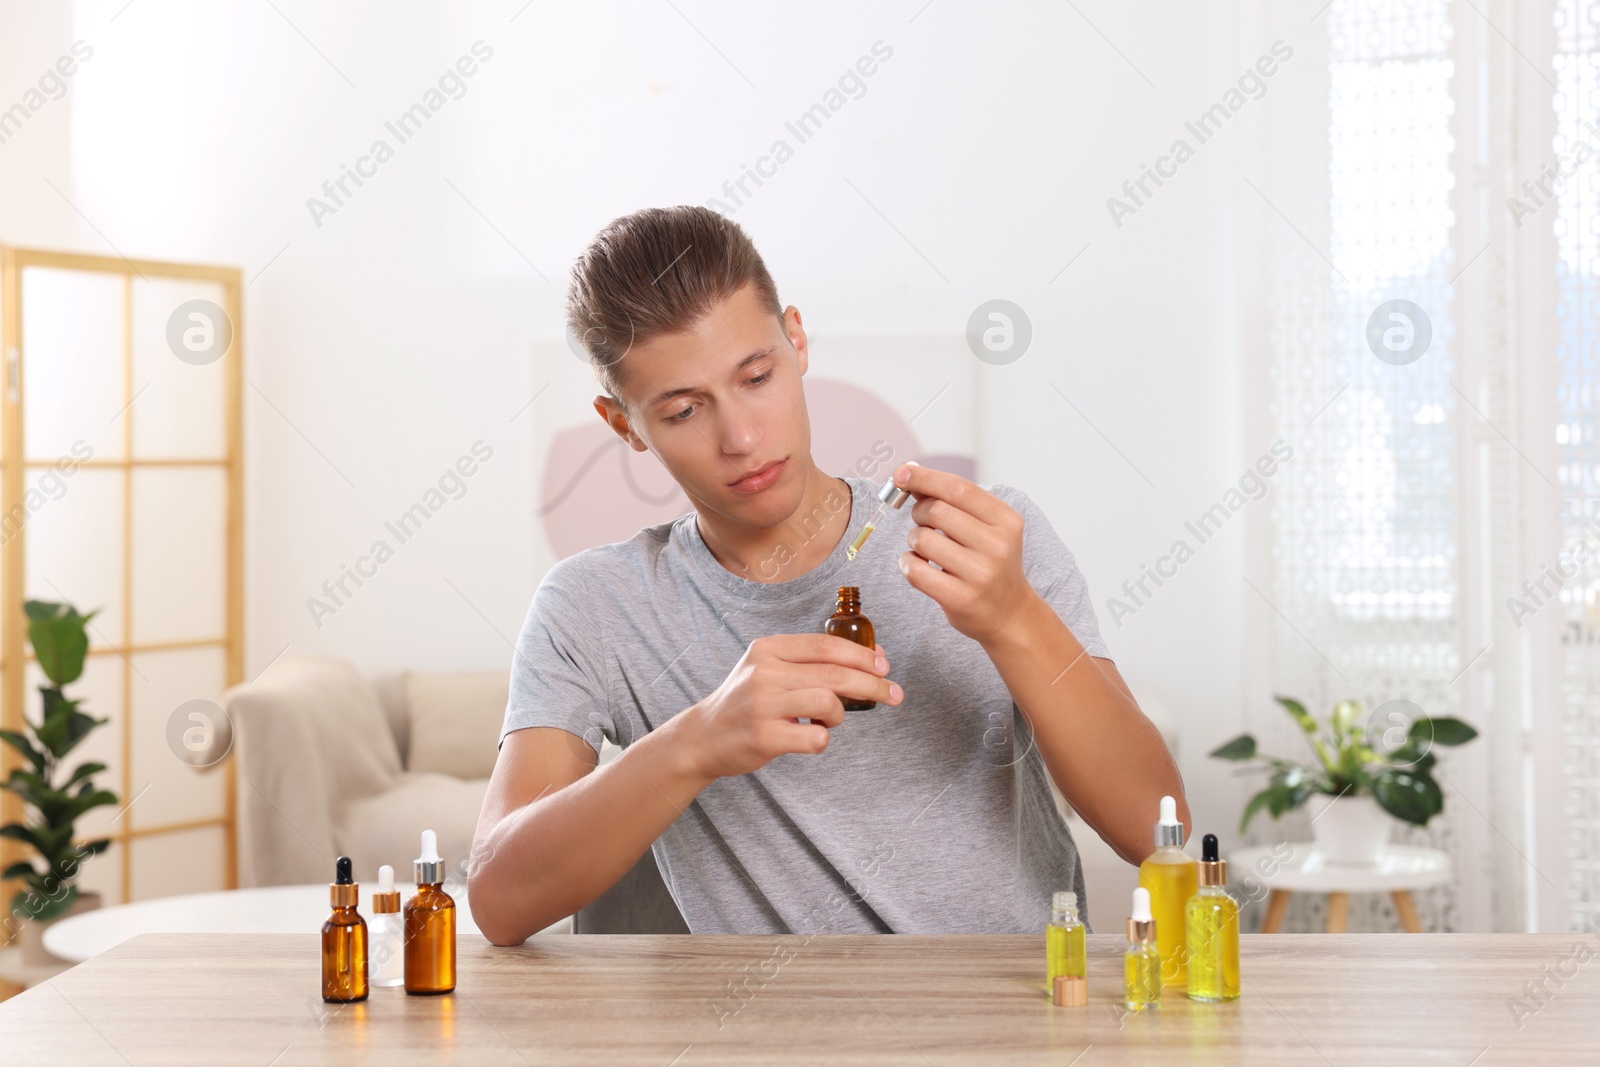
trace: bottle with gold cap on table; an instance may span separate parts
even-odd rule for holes
[[[1193,1000],[1207,1002],[1231,1001],[1240,997],[1241,987],[1239,956],[1239,904],[1226,890],[1226,861],[1219,858],[1217,836],[1207,833],[1203,839],[1201,860],[1198,871],[1199,888],[1186,906],[1187,996]]]
[[[1125,1006],[1129,1012],[1140,1012],[1158,1007],[1162,989],[1162,958],[1157,943],[1160,922],[1152,917],[1149,891],[1142,886],[1133,890],[1132,914],[1127,921],[1128,946],[1125,952]]]
[[[1053,894],[1051,918],[1046,930],[1047,966],[1047,989],[1056,1003],[1068,1006],[1083,1006],[1087,1000],[1086,971],[1086,927],[1079,917],[1077,894],[1072,891],[1058,891]]]
[[[380,865],[378,873],[378,884],[372,895],[373,918],[369,925],[369,954],[371,962],[370,984],[385,987],[399,986],[404,984],[403,929],[401,923],[401,894],[394,888],[394,871],[391,865]]]
[[[368,999],[367,925],[357,911],[360,887],[353,881],[352,862],[347,855],[336,859],[336,879],[330,886],[330,900],[333,910],[322,929],[321,951],[322,997],[326,1002],[353,1002]]]

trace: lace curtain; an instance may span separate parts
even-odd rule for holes
[[[1426,829],[1403,828],[1398,842],[1444,849],[1455,863],[1455,881],[1416,898],[1426,930],[1571,929],[1600,919],[1600,489],[1597,266],[1600,262],[1600,43],[1600,0],[1334,0],[1313,18],[1265,3],[1246,8],[1244,49],[1281,37],[1294,44],[1299,79],[1271,98],[1241,152],[1241,228],[1255,243],[1261,273],[1242,287],[1261,402],[1245,433],[1292,443],[1296,458],[1253,534],[1253,672],[1251,726],[1279,751],[1303,741],[1267,698],[1291,693],[1324,712],[1335,700],[1356,696],[1387,721],[1384,705],[1468,719],[1482,734],[1471,746],[1437,752],[1446,808]],[[1352,899],[1352,930],[1397,928],[1388,899],[1376,894]],[[1253,828],[1258,843],[1309,838],[1304,814]],[[1286,929],[1320,929],[1322,900],[1309,896],[1292,904]],[[1537,607],[1525,591],[1545,578]]]

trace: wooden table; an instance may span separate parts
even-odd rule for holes
[[[278,1067],[302,1064],[636,1064],[645,1067],[692,1067],[699,1064],[1124,1064],[1446,1064],[1453,1065],[1600,1063],[1600,935],[1328,934],[1245,935],[1243,949],[1244,997],[1231,1005],[1205,1005],[1170,996],[1154,1015],[1126,1016],[1120,1006],[1122,937],[1090,936],[1090,1006],[1055,1008],[1043,992],[1041,936],[537,936],[517,948],[495,948],[478,936],[460,938],[458,991],[442,998],[378,989],[361,1005],[325,1005],[318,994],[317,934],[143,934],[0,1005],[0,1063],[12,1064],[243,1064]],[[1542,981],[1550,991],[1542,1006],[1525,996],[1524,983]],[[1518,1025],[1507,1004],[1520,996],[1531,1011]],[[1594,954],[1586,963],[1569,964],[1580,941]]]

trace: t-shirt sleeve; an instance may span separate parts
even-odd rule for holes
[[[1062,541],[1043,511],[1021,490],[1007,485],[993,485],[989,490],[1017,510],[1024,520],[1024,573],[1033,587],[1052,607],[1089,654],[1097,658],[1111,659],[1110,653],[1102,638],[1086,580],[1076,563],[1073,554]]]
[[[578,576],[570,558],[553,567],[537,587],[513,654],[507,709],[498,744],[515,730],[539,726],[558,727],[581,737],[599,753],[603,739],[617,743],[608,697],[599,635],[590,631],[594,621],[579,608],[580,600],[571,593]]]

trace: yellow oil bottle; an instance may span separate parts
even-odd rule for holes
[[[1086,927],[1079,917],[1077,895],[1071,891],[1057,891],[1052,896],[1052,916],[1046,931],[1047,967],[1046,989],[1053,992],[1055,979],[1063,975],[1086,979]]]
[[[1220,1002],[1238,999],[1241,991],[1239,933],[1239,904],[1226,890],[1226,861],[1219,859],[1217,837],[1207,833],[1203,838],[1198,890],[1186,907],[1187,991],[1188,999],[1205,1002]]]
[[[1140,865],[1139,886],[1148,890],[1161,962],[1161,983],[1168,987],[1185,987],[1187,980],[1186,953],[1186,907],[1199,886],[1196,861],[1183,851],[1184,829],[1176,814],[1176,803],[1172,796],[1163,796],[1160,801],[1159,820],[1155,826],[1155,851]]]
[[[1133,890],[1132,913],[1127,922],[1128,947],[1125,951],[1125,1007],[1130,1012],[1142,1012],[1158,1007],[1162,992],[1161,971],[1161,957],[1157,944],[1159,933],[1159,921],[1153,919],[1150,904],[1150,895],[1144,887]]]

